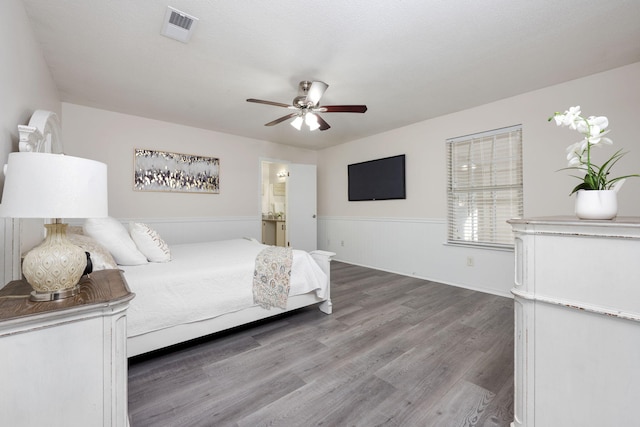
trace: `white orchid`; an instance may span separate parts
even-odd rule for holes
[[[585,139],[592,145],[597,145],[603,143],[611,145],[612,141],[608,138],[603,137],[610,131],[605,129],[608,127],[608,118],[603,116],[599,117],[591,116],[585,120],[579,116],[575,120],[576,130],[585,135]]]
[[[557,126],[568,126],[575,130],[576,128],[576,119],[581,115],[580,105],[575,107],[570,107],[564,114],[556,113],[554,116]]]
[[[604,135],[609,133],[608,127],[609,122],[606,116],[591,116],[584,118],[581,114],[581,106],[570,107],[563,113],[556,112],[548,121],[554,120],[558,126],[569,127],[581,133],[584,139],[569,146],[567,150],[568,169],[573,169],[585,172],[584,178],[576,177],[583,181],[574,188],[571,194],[581,189],[586,190],[602,190],[615,188],[628,177],[640,175],[635,174],[611,179],[607,178],[611,168],[624,154],[619,150],[600,167],[591,163],[591,148],[605,145],[612,145],[612,140]]]

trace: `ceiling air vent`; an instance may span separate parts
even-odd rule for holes
[[[185,43],[189,41],[197,23],[198,19],[185,13],[173,8],[169,6],[166,11],[161,34],[165,36],[179,41]]]

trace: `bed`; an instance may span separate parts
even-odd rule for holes
[[[72,223],[67,232],[69,240],[89,253],[93,270],[108,269],[121,269],[130,288],[136,295],[130,305],[127,318],[127,355],[131,357],[307,306],[317,304],[322,312],[329,314],[333,311],[330,296],[330,263],[333,253],[322,251],[307,252],[292,250],[291,289],[284,308],[272,307],[266,309],[252,302],[252,282],[256,255],[266,247],[253,239],[222,240],[219,236],[236,235],[244,222],[250,230],[253,223],[259,223],[259,219],[224,221],[185,221],[173,218],[165,230],[170,235],[186,235],[200,239],[213,231],[217,241],[175,244],[170,248],[157,231],[144,223],[132,221],[121,222],[114,218],[89,218],[83,223]],[[19,126],[21,152],[63,153],[59,123],[55,113],[38,109],[33,115],[28,126]],[[18,267],[19,257],[14,255],[14,269]],[[221,303],[223,294],[231,302]]]
[[[127,356],[132,357],[307,306],[317,304],[322,312],[329,314],[333,311],[330,296],[330,263],[333,253],[319,250],[308,253],[294,249],[290,250],[290,275],[287,282],[290,287],[284,307],[271,306],[264,308],[254,301],[253,283],[257,257],[270,249],[275,249],[250,238],[167,245],[157,232],[144,223],[129,222],[128,227],[114,218],[87,219],[82,227],[72,227],[69,233],[70,240],[90,253],[94,269],[115,268],[122,270],[130,289],[136,295],[130,304],[127,316]]]

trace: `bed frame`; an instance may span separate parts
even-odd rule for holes
[[[200,321],[186,324],[182,324],[132,337],[127,338],[127,356],[131,357],[209,335],[218,332],[281,314],[290,311],[315,304],[319,304],[319,310],[326,314],[332,314],[332,305],[330,297],[330,262],[335,253],[318,250],[309,253],[327,276],[329,281],[329,286],[326,299],[317,298],[315,292],[289,297],[286,310],[278,308],[264,309],[258,306],[253,306],[249,308]]]

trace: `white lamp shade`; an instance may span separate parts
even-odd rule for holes
[[[320,126],[316,115],[312,113],[307,113],[305,117],[305,122],[311,131],[317,130]]]
[[[25,152],[9,153],[8,163],[5,167],[5,180],[0,213],[1,217],[28,218],[77,218],[104,217],[108,215],[107,166],[103,163],[92,160],[59,154]]]
[[[298,116],[289,124],[298,130],[301,130],[301,127],[304,121],[302,117],[300,116]]]

